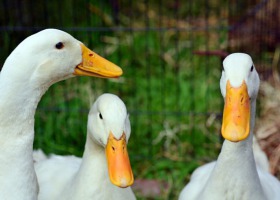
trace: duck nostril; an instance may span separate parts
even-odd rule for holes
[[[115,151],[115,147],[112,147],[112,150]]]
[[[94,55],[91,53],[88,55],[91,57]]]

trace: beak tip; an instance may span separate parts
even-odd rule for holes
[[[130,186],[131,185],[132,185],[131,181],[126,180],[128,179],[123,178],[120,182],[120,187],[125,188]]]
[[[222,135],[225,139],[230,141],[233,142],[238,142],[244,140],[249,136],[248,131],[245,130],[241,130],[243,131],[233,129],[229,130],[225,129],[226,130],[222,130]]]
[[[111,182],[115,185],[121,188],[126,188],[130,186],[134,183],[134,180],[132,176],[132,179],[122,178],[123,179],[116,181],[118,180],[112,180],[111,178]]]
[[[118,77],[122,75],[123,75],[123,70],[119,67],[117,65],[118,69],[117,68],[116,73]]]

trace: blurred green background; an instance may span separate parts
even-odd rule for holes
[[[132,132],[128,147],[135,178],[139,180],[153,180],[161,190],[160,194],[152,193],[145,195],[141,191],[137,193],[139,199],[177,199],[180,191],[188,181],[191,173],[197,167],[216,158],[221,147],[220,130],[223,102],[219,87],[222,60],[228,52],[241,51],[249,53],[256,62],[262,77],[269,76],[274,49],[280,41],[274,20],[270,20],[276,0],[267,1],[253,0],[248,1],[236,0],[180,0],[170,1],[160,0],[156,1],[148,0],[59,0],[38,1],[24,0],[2,0],[0,7],[1,36],[0,40],[1,48],[0,59],[2,64],[9,54],[25,37],[38,31],[49,27],[61,29],[71,34],[99,54],[122,67],[124,74],[121,78],[112,80],[82,77],[75,78],[58,83],[51,87],[43,97],[36,112],[35,142],[34,148],[41,148],[47,153],[82,155],[85,139],[88,111],[97,96],[106,92],[117,94],[126,104],[131,118]]]

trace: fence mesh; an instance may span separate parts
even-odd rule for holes
[[[42,99],[36,112],[35,141],[34,148],[42,148],[48,153],[54,153],[82,155],[85,138],[88,109],[99,94],[109,92],[119,95],[127,105],[132,125],[132,134],[129,145],[131,157],[136,177],[145,178],[158,178],[168,182],[172,179],[172,189],[166,194],[165,198],[175,199],[194,168],[203,163],[215,159],[220,148],[219,132],[220,128],[220,119],[223,103],[219,88],[222,60],[230,52],[241,51],[249,53],[253,58],[263,80],[270,77],[275,50],[279,44],[279,15],[276,9],[279,4],[276,0],[231,0],[223,1],[217,0],[159,1],[143,0],[138,1],[126,0],[99,0],[59,0],[40,1],[22,0],[2,0],[0,7],[0,38],[1,50],[0,59],[2,64],[16,45],[29,35],[49,27],[61,29],[71,34],[96,52],[122,67],[124,71],[124,76],[117,80],[107,80],[80,77],[67,80],[52,86]]]

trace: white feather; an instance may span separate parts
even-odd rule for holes
[[[241,53],[236,53],[228,56],[224,61],[224,70],[220,81],[221,93],[225,98],[226,90],[226,84],[229,79],[231,84],[238,88],[245,79],[248,89],[248,93],[251,99],[251,128],[249,137],[243,141],[237,142],[236,143],[225,140],[220,154],[217,161],[204,165],[196,169],[191,177],[190,181],[180,193],[179,200],[266,200],[280,200],[280,182],[268,172],[267,165],[267,161],[259,151],[255,148],[255,158],[254,158],[252,145],[253,141],[253,129],[255,121],[255,115],[256,99],[259,87],[259,77],[253,65],[252,59],[249,55]],[[257,159],[257,164],[261,162],[261,167],[257,166],[256,165],[255,159]]]
[[[124,132],[128,141],[130,134],[130,124],[125,105],[117,96],[110,94],[104,94],[99,97],[90,110],[88,120],[88,131],[84,154],[82,159],[72,156],[59,156],[53,155],[48,159],[34,163],[40,187],[39,200],[90,200],[94,199],[99,200],[132,200],[136,199],[130,187],[126,188],[119,188],[111,183],[108,174],[108,167],[104,147],[107,143],[107,140],[111,131],[115,137],[120,137]],[[102,115],[102,121],[99,117],[100,112]]]
[[[6,60],[0,74],[0,139],[1,143],[0,148],[0,200],[33,200],[37,199],[38,191],[38,187],[33,163],[32,152],[34,136],[34,115],[39,101],[48,88],[54,83],[74,76],[75,67],[83,61],[81,43],[70,35],[62,31],[54,29],[47,29],[28,37],[18,45]],[[61,49],[57,49],[56,46],[61,41],[65,46]]]

